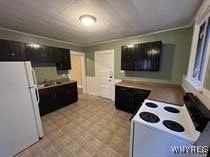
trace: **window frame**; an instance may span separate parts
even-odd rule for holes
[[[202,80],[200,81],[194,78],[193,75],[196,58],[197,48],[198,44],[198,40],[200,29],[200,28],[205,21],[205,35],[204,40],[202,44],[202,51],[204,51],[205,45],[204,47],[206,35],[208,26],[208,22],[210,18],[210,11],[203,16],[200,16],[200,19],[195,20],[193,36],[193,38],[191,46],[191,51],[189,63],[188,68],[187,78],[186,80],[194,87],[199,90],[205,88],[208,66],[210,55],[210,40],[209,38],[208,43],[206,57],[203,70],[202,73]],[[201,18],[202,17],[204,18]]]

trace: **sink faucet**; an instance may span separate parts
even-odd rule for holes
[[[47,83],[47,79],[44,79],[43,83],[45,83],[43,84]]]

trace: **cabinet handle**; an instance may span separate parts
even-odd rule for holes
[[[47,58],[47,54],[45,54],[45,58],[46,62],[48,59]]]
[[[37,99],[37,103],[38,105],[40,101],[39,90],[38,92],[38,87],[35,87],[35,90]]]
[[[55,100],[55,95],[56,94],[52,93],[52,99]]]

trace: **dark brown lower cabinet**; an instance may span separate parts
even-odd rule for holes
[[[135,113],[136,110],[140,107],[142,103],[148,96],[150,92],[149,90],[139,89],[130,88],[121,86],[115,86],[115,107],[118,109],[131,113]]]
[[[54,111],[58,109],[71,104],[77,101],[78,99],[77,83],[75,81],[74,83],[70,83],[68,84],[51,87],[39,90],[40,99],[39,108],[41,117],[42,116],[46,114]]]
[[[67,92],[66,103],[64,104],[68,104],[66,105],[76,102],[78,100],[78,96],[77,85],[76,83],[70,83],[72,84],[68,84],[67,87]]]

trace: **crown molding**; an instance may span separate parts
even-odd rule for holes
[[[187,28],[192,26],[194,22],[194,18],[190,23],[190,24],[178,27],[170,28],[171,29],[166,29],[162,30],[149,33],[140,35],[127,37],[121,38],[110,40],[99,42],[94,43],[90,44],[84,44],[84,47],[93,46],[106,43],[114,42],[128,39],[132,39],[134,38],[147,36],[156,34],[160,33],[167,32],[171,31],[176,30]]]
[[[42,36],[28,33],[15,30],[2,27],[0,27],[1,30],[4,30],[20,34],[27,35],[40,38],[49,40],[58,42],[62,43],[69,44],[77,46],[84,47],[93,46],[101,44],[113,42],[120,41],[128,39],[132,39],[134,38],[147,36],[156,34],[160,33],[167,32],[171,31],[176,30],[187,28],[192,26],[194,22],[194,17],[193,19],[190,23],[190,24],[178,27],[170,28],[171,29],[166,29],[162,30],[140,35],[127,37],[114,39],[113,40],[109,40],[100,42],[97,42],[89,44],[78,44],[70,42],[59,40],[55,39]]]

